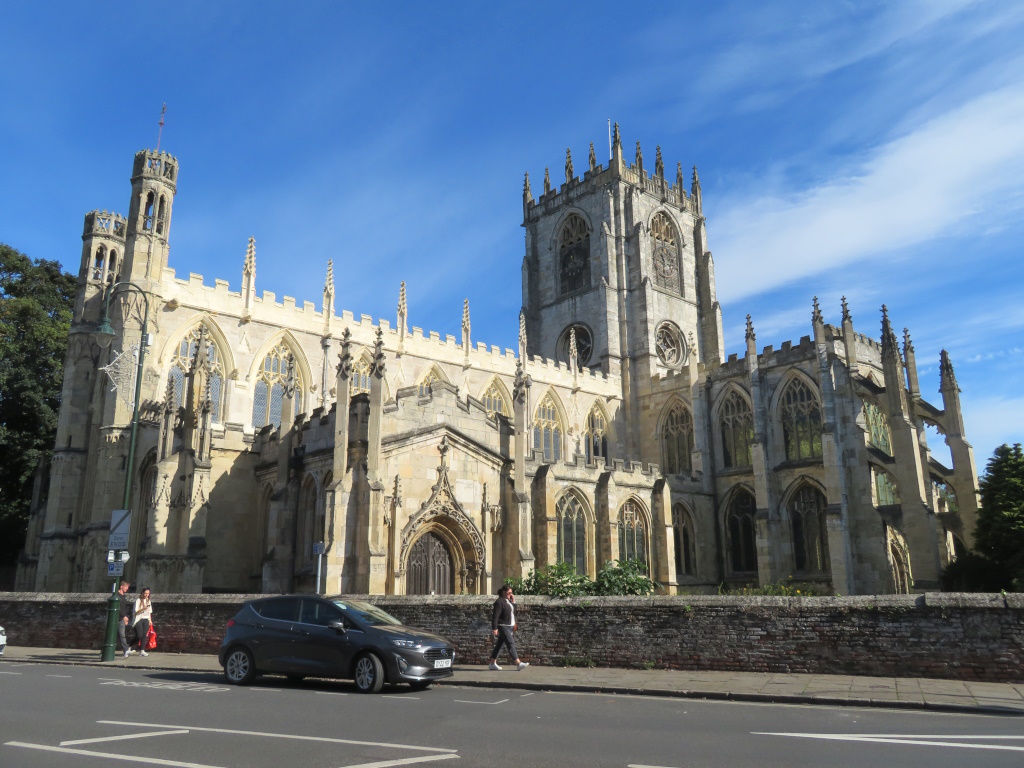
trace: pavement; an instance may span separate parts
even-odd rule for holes
[[[655,696],[771,703],[857,706],[965,713],[1024,716],[1024,683],[996,683],[924,678],[900,678],[810,674],[549,667],[533,665],[520,672],[507,663],[501,671],[491,671],[485,666],[467,665],[454,667],[454,676],[437,683],[443,685],[587,693]],[[101,663],[99,651],[8,646],[0,664],[35,663],[127,668],[188,673],[222,673],[216,655],[151,652],[145,659],[135,654],[126,659],[119,653],[113,661]]]

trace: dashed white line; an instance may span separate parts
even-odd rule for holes
[[[521,697],[525,697],[534,695],[534,691],[530,693],[522,694]]]
[[[316,694],[321,695],[347,696],[348,694],[343,692],[321,691],[315,691]]]
[[[432,762],[441,760],[454,759],[460,759],[460,756],[456,754],[447,754],[436,756],[427,756],[368,763],[352,766],[347,766],[344,768],[386,768],[390,766],[398,766],[416,763]]]
[[[20,675],[23,673],[19,672],[0,671],[0,674],[11,675]]]
[[[70,678],[73,676],[68,675],[48,674],[47,673],[46,677],[61,678]]]
[[[7,742],[5,746],[10,746],[64,754],[81,755],[102,758],[106,760],[118,760],[128,762],[146,763],[152,765],[169,766],[175,768],[222,768],[224,767],[189,762],[175,761],[152,757],[146,757],[104,753],[100,752],[19,742]]]
[[[456,703],[481,704],[484,705],[495,705],[505,703],[509,701],[509,699],[503,699],[503,700],[491,702],[478,701],[460,700],[452,700]]]
[[[389,743],[354,740],[329,737],[320,737],[278,733],[204,727],[123,721],[99,720],[98,724],[120,725],[134,727],[177,729],[206,732],[288,739],[296,740],[369,746],[442,753],[456,753],[456,749],[439,748]],[[359,768],[353,765],[349,768]]]
[[[190,732],[185,729],[176,729],[174,730],[165,730],[134,734],[130,734],[64,741],[60,742],[60,746],[65,746],[112,741],[127,740],[157,736],[183,734],[187,734]]]

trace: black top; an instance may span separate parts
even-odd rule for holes
[[[120,596],[119,618],[122,619],[131,617],[134,607],[134,601],[126,594]]]
[[[499,597],[493,605],[492,616],[492,629],[497,630],[500,625],[511,625],[513,613],[514,604],[503,598]]]

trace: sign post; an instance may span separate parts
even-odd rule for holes
[[[108,542],[107,565],[107,576],[114,579],[107,610],[107,628],[104,646],[101,652],[101,661],[108,661],[114,657],[117,616],[120,602],[117,596],[118,579],[124,575],[124,564],[129,559],[128,546],[131,527],[131,518],[132,514],[130,509],[112,510]]]
[[[325,550],[325,546],[324,542],[316,542],[313,547],[313,551],[317,556],[316,594],[321,594],[321,572],[322,560]]]

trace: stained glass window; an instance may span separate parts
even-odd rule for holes
[[[556,503],[556,526],[557,530],[556,545],[558,563],[571,563],[579,574],[587,575],[586,520],[583,505],[574,491],[568,491],[561,496]]]
[[[887,471],[872,466],[872,473],[874,477],[874,483],[876,494],[876,506],[887,506],[901,503],[897,487],[891,475]]]
[[[547,463],[559,462],[561,455],[562,427],[558,416],[558,412],[550,394],[544,397],[536,411],[533,428],[534,436],[534,451],[543,455],[543,461]]]
[[[691,452],[694,446],[693,420],[690,411],[681,403],[677,402],[672,408],[666,420],[663,432],[663,439],[665,451],[665,474],[678,474],[689,473],[692,467]]]
[[[733,497],[729,506],[727,518],[727,530],[731,571],[735,573],[751,573],[757,571],[756,541],[754,518],[756,510],[756,503],[753,495],[744,490],[739,490]]]
[[[254,388],[254,398],[252,418],[252,424],[257,429],[270,424],[279,427],[281,423],[282,409],[285,385],[288,377],[288,363],[292,352],[283,341],[277,344],[265,357],[259,370]],[[294,362],[294,416],[302,413],[303,383]]]
[[[805,485],[798,491],[789,504],[794,549],[795,569],[801,571],[828,572],[830,568],[826,519],[826,499],[818,489]]]
[[[619,560],[636,560],[646,565],[648,560],[647,531],[645,517],[639,505],[631,499],[625,502],[619,510]]]
[[[682,503],[676,503],[672,509],[672,521],[675,546],[675,558],[676,572],[678,576],[695,575],[695,538],[692,520],[688,511]]]
[[[821,431],[822,427],[820,407],[817,397],[806,383],[799,379],[794,379],[787,387],[783,395],[781,413],[786,455],[787,459],[792,460],[821,457],[822,453]]]
[[[599,459],[607,459],[607,433],[605,416],[602,410],[595,404],[588,415],[584,429],[583,439],[585,443],[585,453],[587,463],[593,463]]]
[[[370,392],[370,363],[366,358],[360,357],[355,362],[352,367],[350,388],[351,386],[351,395]]]
[[[754,435],[753,416],[749,405],[744,397],[734,390],[727,395],[720,408],[720,416],[724,465],[727,468],[752,466],[752,447]]]
[[[870,401],[864,401],[865,420],[869,444],[891,456],[892,452],[890,434],[886,417],[878,405]]]
[[[181,407],[184,394],[186,373],[190,371],[204,327],[200,324],[194,327],[183,337],[171,358],[171,367],[168,376],[172,383],[175,408]],[[210,395],[212,403],[211,421],[220,423],[223,391],[223,368],[217,347],[210,334],[206,330],[207,357],[210,367]]]
[[[497,413],[507,416],[509,415],[502,390],[496,382],[493,382],[484,393],[482,397],[482,401],[489,416],[492,416]]]

